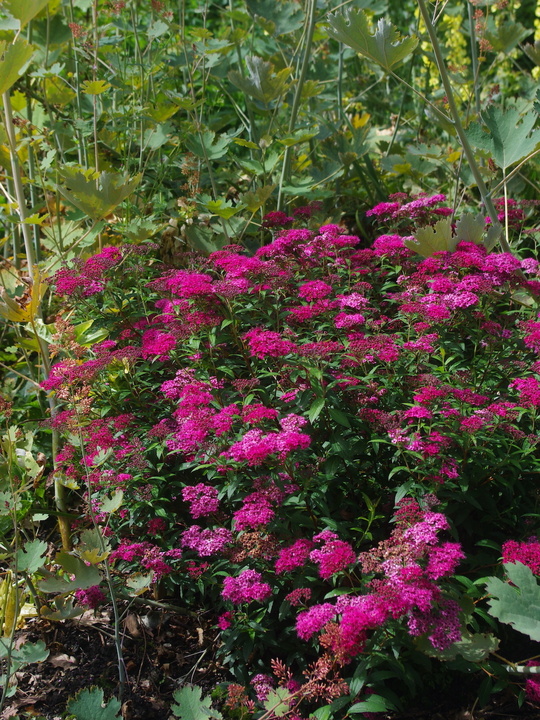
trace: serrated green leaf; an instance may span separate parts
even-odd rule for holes
[[[456,223],[456,234],[458,241],[462,241],[471,242],[477,244],[481,244],[483,241],[484,234],[486,227],[485,219],[483,214],[479,213],[475,216],[471,213],[464,213]]]
[[[208,720],[209,718],[222,719],[221,713],[211,707],[211,697],[202,698],[202,689],[198,686],[186,686],[176,692],[172,695],[177,704],[171,705],[171,711],[181,720]]]
[[[137,596],[146,591],[150,587],[154,580],[154,574],[151,572],[147,574],[135,573],[129,576],[126,581],[127,586],[133,595]]]
[[[113,495],[102,500],[100,504],[100,512],[104,513],[109,514],[116,512],[122,505],[123,499],[124,494],[122,490],[116,490]]]
[[[107,172],[98,174],[93,171],[85,171],[77,167],[65,167],[58,172],[64,183],[56,185],[57,189],[68,202],[82,211],[96,221],[108,215],[133,192],[142,179],[142,173],[130,178],[120,174]]]
[[[17,567],[18,571],[26,572],[33,575],[43,564],[45,560],[45,554],[47,550],[47,543],[36,539],[26,543],[23,548],[17,551]]]
[[[270,197],[277,185],[273,184],[271,185],[266,185],[258,188],[254,191],[249,191],[243,194],[240,199],[242,203],[250,212],[254,213],[263,206]]]
[[[54,560],[62,567],[66,575],[74,575],[76,579],[70,580],[60,577],[49,577],[43,580],[39,584],[39,588],[45,592],[58,592],[64,594],[70,593],[78,589],[86,589],[100,584],[102,577],[98,569],[92,565],[88,566],[84,561],[77,557],[68,553],[59,553]]]
[[[199,133],[194,134],[186,139],[186,145],[193,154],[202,159],[207,159],[211,160],[218,159],[225,155],[228,147],[233,139],[227,135],[220,135],[216,140],[216,133],[210,130],[204,130]]]
[[[247,95],[256,99],[265,104],[268,104],[283,94],[288,87],[288,79],[293,69],[289,67],[284,68],[276,73],[274,73],[274,66],[270,63],[257,56],[246,57],[246,64],[248,73],[246,77],[239,72],[235,71],[229,72],[228,77],[231,83],[240,89]]]
[[[84,607],[74,607],[74,603],[73,598],[66,598],[62,596],[58,596],[54,598],[54,605],[57,610],[52,610],[48,607],[41,607],[40,616],[45,619],[51,621],[62,621],[78,617],[84,613]]]
[[[94,687],[89,689],[82,690],[76,697],[68,702],[67,706],[67,710],[70,714],[74,715],[76,720],[119,720],[119,712],[121,708],[121,703],[114,697],[110,699],[108,703],[104,706],[104,693],[102,689]]]
[[[540,65],[540,40],[535,40],[534,46],[530,44],[526,44],[523,49],[527,55],[536,65]]]
[[[96,80],[94,81],[86,81],[82,83],[81,88],[84,93],[88,95],[97,95],[101,94],[113,86],[111,84],[103,80]]]
[[[530,29],[525,28],[521,23],[508,20],[494,31],[489,30],[485,33],[485,37],[494,51],[506,54],[510,52],[523,40],[531,34]]]
[[[440,220],[433,226],[428,226],[418,229],[413,240],[404,240],[404,245],[411,250],[425,257],[429,257],[437,252],[444,251],[454,252],[458,241],[457,237],[452,236],[451,218],[445,218]]]
[[[233,206],[231,201],[225,201],[221,198],[216,201],[210,200],[205,203],[204,206],[212,215],[216,215],[225,219],[230,219],[244,208],[244,204],[238,204]]]
[[[319,132],[319,128],[315,128],[310,130],[300,129],[291,135],[282,136],[278,138],[278,142],[279,142],[287,147],[302,143],[307,141],[311,139],[316,136]]]
[[[489,601],[489,614],[495,617],[502,622],[510,625],[520,632],[529,636],[532,640],[540,641],[540,587],[531,569],[520,562],[503,564],[509,579],[513,586],[495,577],[490,578],[486,583],[487,592],[492,596]]]
[[[252,16],[257,16],[272,24],[272,34],[277,36],[293,32],[301,27],[304,21],[304,14],[299,4],[291,2],[283,2],[279,0],[246,0],[246,5],[249,12]]]
[[[385,19],[380,19],[374,32],[372,33],[365,11],[349,8],[341,14],[329,15],[327,30],[330,37],[349,46],[361,54],[375,62],[388,71],[393,69],[414,51],[418,43],[418,37],[412,36],[402,39],[394,26]]]
[[[286,688],[280,687],[275,690],[270,691],[264,704],[264,709],[272,713],[272,717],[282,717],[289,713],[291,708],[290,707],[289,701],[291,697],[291,692]]]
[[[20,22],[20,27],[22,28],[31,20],[41,12],[48,4],[51,0],[2,0],[1,5],[1,9],[6,11]]]
[[[0,638],[0,658],[4,658],[11,654],[12,668],[12,672],[23,665],[42,662],[48,657],[49,653],[44,642],[40,640],[35,643],[26,642],[20,648],[14,649],[11,645],[10,638]]]
[[[6,93],[19,78],[20,78],[31,59],[34,53],[34,48],[27,43],[25,39],[20,36],[12,43],[0,42],[0,55],[2,58],[0,61],[0,94]]]
[[[444,650],[438,650],[434,648],[428,638],[424,637],[418,640],[416,644],[417,649],[429,656],[445,661],[453,660],[459,656],[470,662],[481,662],[488,658],[490,654],[496,651],[499,645],[499,639],[490,633],[472,633],[468,631],[462,631],[462,640],[452,643],[449,647]]]
[[[508,107],[504,108],[492,106],[481,116],[488,131],[478,123],[472,123],[467,131],[467,137],[474,146],[488,152],[498,167],[504,170],[525,158],[535,150],[540,141],[540,129],[532,129],[538,117],[535,112],[531,111],[522,116],[516,107]]]

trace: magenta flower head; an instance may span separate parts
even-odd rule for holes
[[[278,228],[284,228],[290,226],[293,222],[295,218],[288,216],[284,212],[280,211],[274,211],[269,213],[264,216],[262,224],[265,228],[269,229]]]
[[[249,569],[244,571],[236,578],[229,576],[224,579],[222,596],[235,604],[248,603],[254,600],[261,602],[269,597],[272,593],[271,586],[267,583],[261,582],[262,576],[256,571]]]

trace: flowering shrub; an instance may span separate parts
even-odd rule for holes
[[[153,246],[109,248],[83,265],[59,271],[56,288],[79,319],[91,320],[108,339],[57,361],[43,386],[65,403],[52,423],[66,434],[56,470],[82,491],[88,512],[94,513],[108,534],[121,537],[111,557],[117,568],[150,570],[163,587],[190,600],[200,591],[220,617],[226,661],[244,686],[256,675],[256,693],[263,695],[276,683],[304,700],[327,700],[349,692],[353,698],[369,680],[369,664],[358,661],[391,641],[404,653],[422,638],[433,653],[446,650],[463,639],[469,617],[463,609],[463,586],[454,578],[457,567],[474,580],[477,567],[497,561],[497,551],[531,510],[539,461],[535,424],[540,398],[539,328],[532,302],[539,288],[539,263],[461,241],[456,250],[419,259],[396,234],[381,235],[370,248],[335,224],[315,230],[289,227],[295,219],[274,214],[267,223],[275,238],[251,255],[233,244],[205,257],[186,253],[182,269],[168,269],[152,258]],[[371,215],[386,222],[427,224],[448,213],[441,195],[405,203],[403,198],[375,207]],[[537,563],[535,551],[517,542],[504,545],[503,554]],[[122,489],[124,504],[114,515],[101,508],[104,497]],[[277,657],[273,679],[266,681],[270,657]],[[280,628],[279,642],[267,631]]]

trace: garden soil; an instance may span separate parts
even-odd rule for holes
[[[175,690],[187,684],[198,684],[206,695],[219,685],[232,680],[218,658],[219,641],[215,629],[215,618],[204,615],[194,618],[171,613],[143,612],[128,612],[123,623],[123,650],[128,682],[121,710],[123,720],[173,720],[170,708]],[[24,667],[17,675],[18,686],[16,694],[7,701],[0,720],[42,718],[49,720],[64,720],[68,700],[82,690],[97,686],[103,688],[107,699],[117,688],[118,673],[111,612],[104,611],[86,611],[80,618],[59,623],[36,619],[28,621],[17,637],[17,645],[42,640],[50,651],[46,661]],[[501,693],[485,708],[476,707],[474,685],[460,684],[460,688],[451,686],[433,700],[429,708],[415,708],[399,714],[377,714],[377,720],[539,720],[540,710],[526,704],[518,710],[514,695]]]

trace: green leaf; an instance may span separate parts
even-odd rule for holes
[[[244,208],[244,204],[233,205],[231,201],[226,201],[221,198],[215,201],[210,200],[205,203],[204,206],[212,215],[216,215],[225,219],[228,219],[234,216]]]
[[[7,11],[20,22],[20,27],[22,28],[45,8],[51,0],[2,0],[1,9]]]
[[[396,709],[394,705],[388,700],[382,696],[375,694],[368,696],[366,700],[362,702],[356,703],[348,709],[348,714],[352,714],[370,712],[384,712]]]
[[[243,194],[240,199],[242,203],[250,212],[254,213],[263,206],[270,197],[277,185],[273,184],[271,185],[265,185],[253,191],[249,191]]]
[[[527,55],[536,65],[540,65],[540,40],[535,40],[534,46],[530,44],[526,44],[523,49]]]
[[[496,651],[499,645],[499,639],[490,633],[472,633],[468,631],[462,631],[462,640],[452,643],[449,647],[444,650],[438,650],[434,648],[427,637],[420,638],[416,644],[417,649],[429,656],[445,661],[449,661],[453,660],[460,655],[466,660],[470,662],[481,662],[488,658],[490,654]]]
[[[265,20],[265,29],[268,22],[272,24],[270,33],[276,36],[293,32],[301,27],[304,21],[304,14],[299,4],[291,2],[283,2],[279,0],[246,0],[246,5],[249,12],[252,16],[259,17]]]
[[[329,15],[327,30],[330,37],[351,47],[358,52],[375,62],[388,71],[403,61],[416,47],[418,43],[418,37],[413,36],[401,39],[397,29],[385,19],[380,19],[373,34],[364,11],[350,8],[342,14]]]
[[[133,192],[142,179],[142,173],[130,178],[120,174],[107,172],[99,174],[94,171],[86,171],[78,167],[65,167],[58,172],[64,182],[64,186],[60,185],[56,186],[58,190],[67,201],[95,220],[102,219],[108,215]]]
[[[210,718],[222,719],[221,713],[211,707],[211,697],[202,698],[202,689],[198,686],[186,686],[176,692],[172,695],[177,704],[171,705],[171,711],[181,720],[207,720]]]
[[[201,159],[215,160],[220,158],[227,152],[227,148],[233,139],[227,135],[221,135],[216,140],[216,133],[210,130],[204,130],[189,137],[186,141],[186,145],[191,152]]]
[[[113,86],[111,84],[103,80],[96,80],[94,81],[86,81],[82,83],[81,88],[84,93],[88,95],[97,95],[101,94]]]
[[[123,501],[123,496],[124,494],[122,490],[116,490],[111,497],[106,496],[100,503],[100,512],[104,513],[109,514],[116,512],[121,506]]]
[[[488,30],[484,35],[494,51],[506,54],[510,52],[523,40],[531,34],[531,30],[527,29],[520,23],[509,20],[505,22],[493,32]]]
[[[54,598],[54,604],[57,610],[52,610],[48,607],[44,606],[41,608],[40,615],[43,618],[50,621],[62,621],[78,617],[84,613],[84,607],[74,607],[74,602],[73,598],[66,598],[60,595]]]
[[[126,584],[130,591],[130,595],[138,596],[147,590],[151,585],[154,580],[154,572],[147,573],[149,574],[135,573],[130,575],[126,580]]]
[[[42,662],[48,657],[49,653],[44,642],[40,640],[35,643],[26,642],[19,649],[10,648],[11,643],[9,638],[0,638],[0,658],[6,658],[11,652],[12,668],[12,672],[23,665]]]
[[[36,572],[43,564],[45,559],[45,554],[47,550],[47,543],[36,539],[26,543],[23,548],[17,551],[17,567],[18,571],[25,572],[32,574]]]
[[[487,151],[499,168],[505,170],[512,165],[524,159],[535,150],[540,141],[540,129],[532,130],[537,118],[536,112],[531,111],[522,116],[516,107],[508,107],[504,108],[491,106],[482,116],[487,131],[477,123],[472,123],[467,131],[468,140],[476,147]]]
[[[411,250],[425,257],[429,257],[437,252],[444,251],[454,252],[459,238],[452,236],[451,218],[445,218],[440,220],[433,226],[428,226],[418,229],[414,236],[414,240],[404,240],[404,245]]]
[[[27,43],[25,39],[19,36],[13,43],[8,44],[4,41],[0,42],[0,55],[2,59],[0,61],[0,94],[6,93],[21,76],[24,72],[34,53],[34,48]]]
[[[76,720],[119,720],[120,716],[121,703],[114,697],[105,705],[103,705],[104,697],[103,689],[94,687],[92,688],[83,690],[73,699],[68,702],[67,707],[68,713],[74,715]]]
[[[316,136],[319,132],[319,127],[308,130],[306,129],[300,129],[291,135],[282,136],[278,138],[278,142],[279,142],[287,147],[306,142]]]
[[[325,405],[325,398],[317,398],[313,403],[310,408],[308,414],[308,418],[311,424],[315,421],[322,411]]]
[[[482,244],[484,233],[486,227],[484,216],[481,212],[475,216],[471,213],[466,213],[456,222],[456,234],[458,241],[462,241],[471,242],[477,244]]]
[[[492,596],[489,602],[490,607],[488,613],[502,622],[510,625],[520,632],[529,636],[532,640],[540,641],[540,588],[531,569],[521,562],[503,564],[509,579],[513,586],[495,577],[490,578],[486,583],[487,592]]]
[[[289,701],[291,697],[291,692],[285,688],[281,687],[274,690],[272,690],[268,695],[264,705],[265,710],[272,713],[272,717],[282,717],[289,713],[291,708],[290,707]]]
[[[246,57],[246,63],[248,75],[244,76],[240,72],[234,71],[229,72],[228,77],[231,83],[240,89],[247,95],[256,99],[265,104],[268,104],[283,94],[288,89],[288,79],[293,68],[288,67],[284,68],[278,72],[274,74],[274,66],[270,63],[257,56]]]
[[[329,414],[332,419],[339,424],[346,427],[350,427],[350,422],[349,418],[345,413],[340,410],[336,408],[329,408]]]
[[[85,589],[100,584],[101,580],[101,574],[97,568],[91,565],[89,567],[84,561],[77,557],[68,553],[59,553],[55,559],[67,575],[75,575],[75,580],[68,580],[64,578],[52,576],[45,579],[39,583],[39,588],[45,592],[58,592],[64,594],[72,592],[78,589]]]

